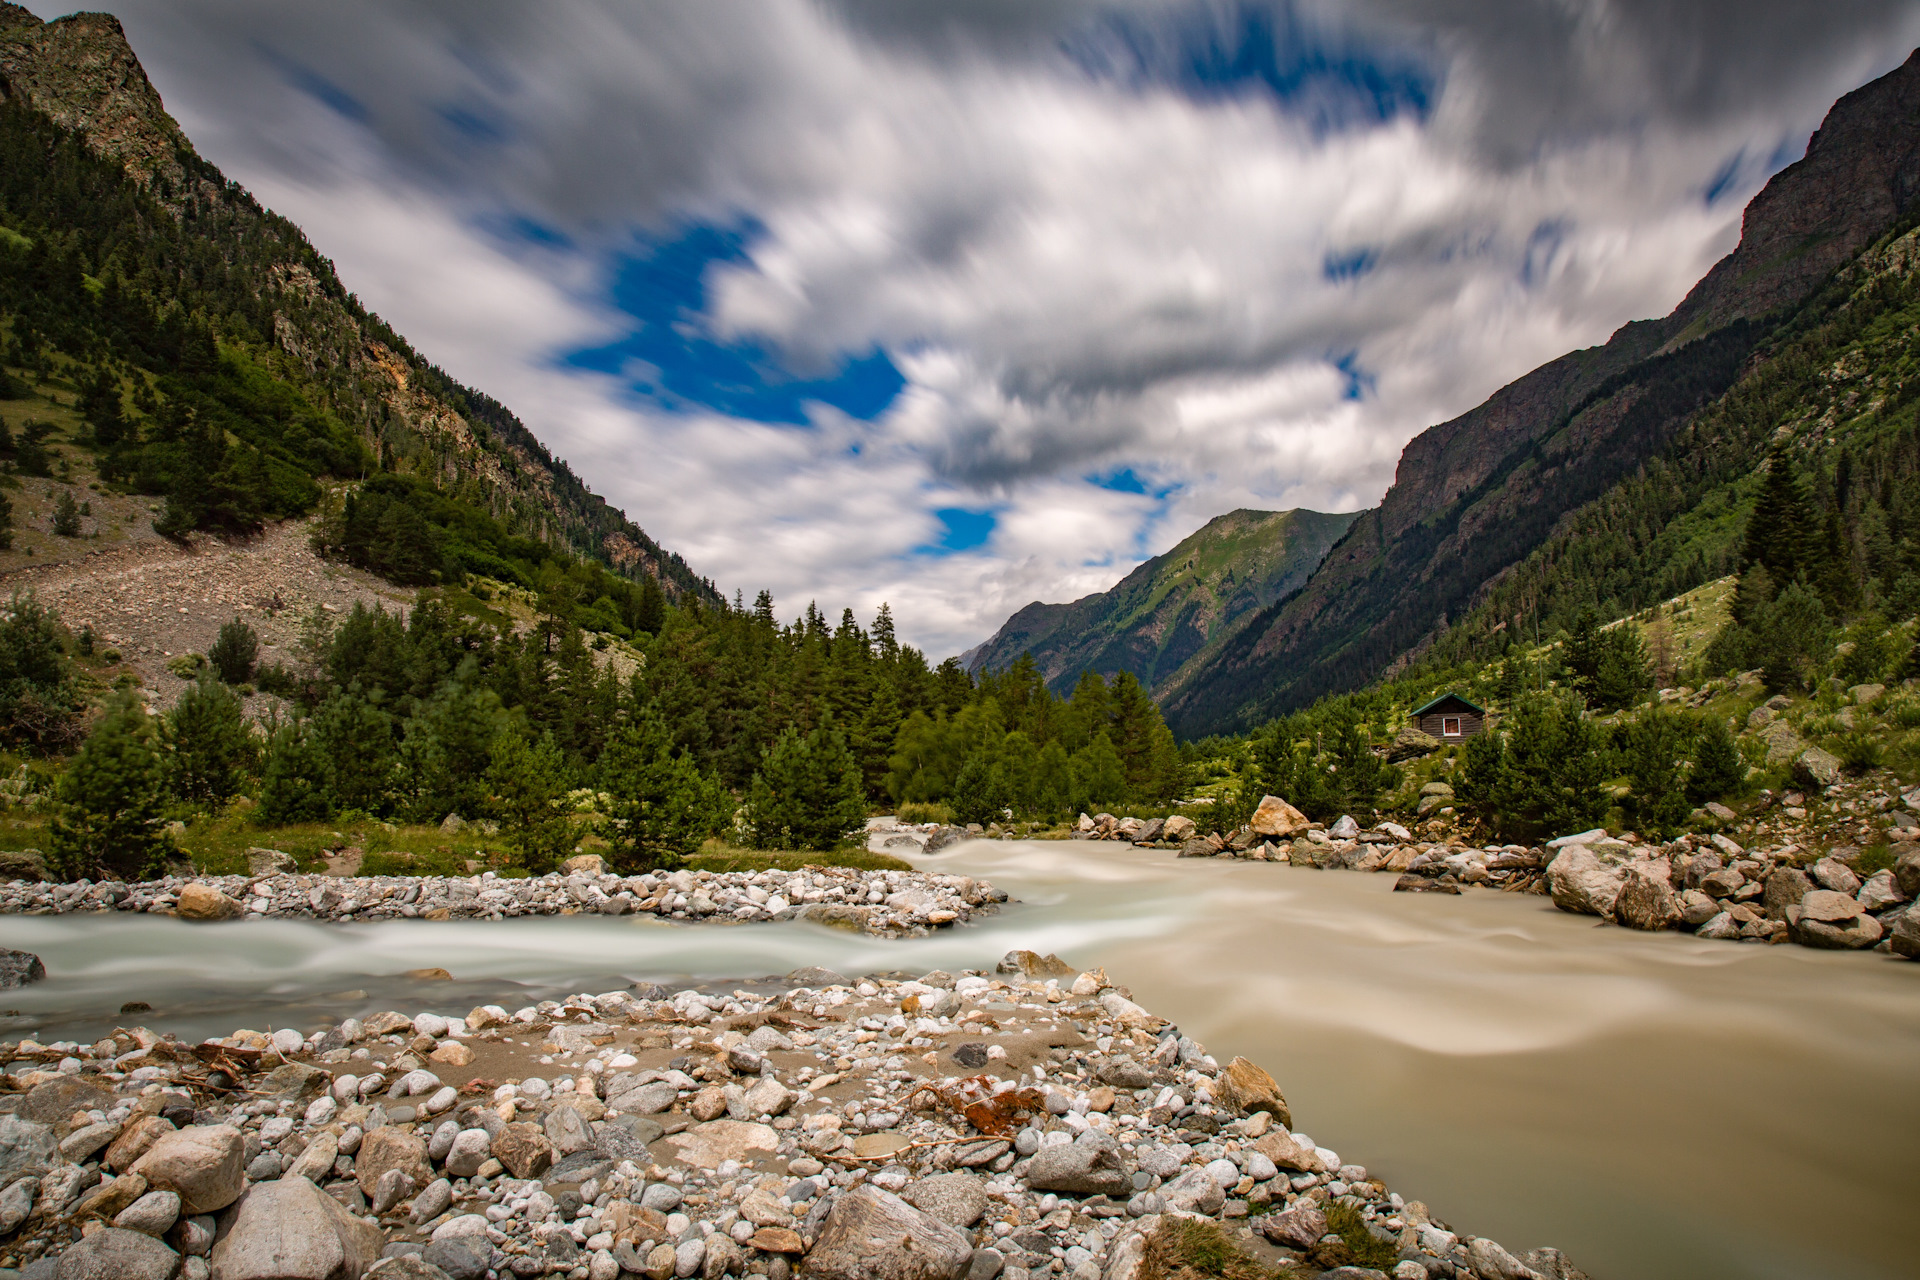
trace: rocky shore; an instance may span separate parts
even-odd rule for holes
[[[741,985],[672,992],[650,985],[525,1007],[385,1013],[314,1030],[246,1030],[195,1046],[134,1026],[94,1044],[0,1043],[0,1277],[39,1280],[476,1280],[551,1275],[583,1280],[740,1275],[876,1280],[1144,1280],[1177,1274],[1193,1250],[1240,1250],[1238,1275],[1559,1280],[1582,1274],[1551,1248],[1517,1257],[1494,1241],[1464,1236],[1292,1126],[1287,1102],[1270,1074],[1243,1058],[1224,1064],[1095,972],[1016,950],[990,971],[848,978],[819,969]]]
[[[572,859],[567,871],[531,878],[498,878],[492,871],[469,877],[293,875],[287,855],[259,849],[250,876],[176,877],[139,882],[0,883],[0,915],[112,911],[169,914],[188,919],[301,918],[338,922],[385,919],[499,919],[533,915],[644,914],[672,920],[757,922],[799,918],[888,937],[915,936],[964,922],[1007,901],[1007,895],[982,879],[914,871],[870,871],[818,865],[795,871],[715,872],[682,870],[625,877],[606,873],[597,855]]]
[[[1663,843],[1597,829],[1563,836],[1543,846],[1478,845],[1451,833],[1444,817],[1428,823],[1434,838],[1419,841],[1408,828],[1389,820],[1364,831],[1351,816],[1329,826],[1313,823],[1279,797],[1266,797],[1249,823],[1230,836],[1194,836],[1186,818],[1116,820],[1110,815],[1082,815],[1076,833],[1081,839],[1122,840],[1146,847],[1167,847],[1177,838],[1180,856],[1224,858],[1396,874],[1395,891],[1458,894],[1470,887],[1549,895],[1561,910],[1600,917],[1643,931],[1678,930],[1721,941],[1798,944],[1818,949],[1865,950],[1920,960],[1920,821],[1908,811],[1920,808],[1920,787],[1897,796],[1835,784],[1820,798],[1830,809],[1820,830],[1808,830],[1809,798],[1801,793],[1762,794],[1760,816],[1736,824],[1751,849],[1722,833],[1687,834]],[[1835,843],[1828,837],[1836,830],[1865,844]],[[1451,792],[1441,786],[1430,799],[1450,802]],[[1731,824],[1739,815],[1720,809]]]

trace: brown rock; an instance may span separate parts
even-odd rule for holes
[[[1816,889],[1812,882],[1803,872],[1791,867],[1782,867],[1766,878],[1762,900],[1767,918],[1777,920],[1786,920],[1788,907],[1797,906],[1804,897]]]
[[[466,1045],[456,1040],[449,1039],[433,1050],[429,1056],[432,1061],[456,1067],[470,1066],[474,1059],[473,1051]]]
[[[1252,831],[1257,835],[1265,837],[1287,837],[1306,830],[1312,825],[1306,816],[1283,799],[1276,796],[1265,796],[1257,807],[1250,821]]]
[[[357,1280],[379,1259],[385,1240],[379,1228],[353,1215],[340,1203],[304,1178],[282,1178],[254,1185],[227,1218],[211,1257],[213,1280]]]
[[[160,1135],[150,1148],[131,1166],[130,1172],[144,1176],[151,1188],[176,1191],[181,1197],[183,1214],[191,1216],[215,1212],[235,1202],[246,1188],[244,1173],[245,1147],[241,1131],[227,1125],[195,1126]]]
[[[452,974],[443,967],[428,967],[405,971],[401,976],[418,980],[433,981],[452,981]],[[441,909],[439,918],[446,918],[445,909]],[[427,918],[433,918],[434,913],[429,912]]]
[[[242,912],[240,904],[211,886],[195,882],[182,887],[175,905],[175,915],[183,919],[201,921],[217,921],[232,918]]]
[[[128,1173],[102,1183],[81,1196],[70,1212],[70,1216],[75,1222],[91,1218],[111,1219],[148,1192],[147,1180],[138,1173]]]
[[[371,1196],[382,1176],[391,1170],[398,1170],[410,1177],[415,1186],[425,1186],[435,1179],[428,1158],[426,1142],[421,1138],[394,1125],[386,1125],[365,1134],[355,1155],[354,1176],[363,1192]]]
[[[1829,890],[1814,890],[1803,896],[1799,904],[1801,920],[1838,923],[1856,919],[1864,913],[1864,909],[1852,896]]]
[[[1623,925],[1645,931],[1661,931],[1680,921],[1682,911],[1668,883],[1663,879],[1641,873],[1638,867],[1629,867],[1614,905],[1615,918]]]
[[[792,1229],[778,1227],[762,1227],[754,1232],[749,1241],[751,1247],[764,1253],[789,1254],[798,1255],[804,1251],[803,1239]]]
[[[1015,975],[1032,979],[1067,978],[1076,976],[1078,971],[1055,955],[1042,956],[1030,950],[1012,950],[1005,954],[997,965],[997,973]]]
[[[727,1112],[727,1100],[723,1088],[716,1086],[710,1086],[698,1091],[688,1104],[688,1112],[698,1121],[702,1122],[715,1120]]]
[[[63,1075],[34,1086],[28,1093],[23,1110],[25,1118],[41,1124],[53,1124],[67,1122],[75,1112],[110,1108],[113,1104],[113,1093],[97,1081],[86,1077]]]
[[[528,1122],[517,1122],[507,1125],[493,1141],[491,1151],[516,1179],[536,1178],[553,1164],[553,1148],[540,1127]]]
[[[164,1134],[175,1131],[176,1126],[158,1115],[144,1115],[133,1119],[109,1146],[103,1161],[107,1168],[117,1173],[126,1170]]]
[[[1317,1205],[1311,1202],[1304,1202],[1282,1213],[1271,1215],[1261,1220],[1260,1229],[1269,1240],[1278,1245],[1299,1250],[1310,1249],[1327,1231],[1327,1218]]]
[[[1314,1150],[1306,1147],[1297,1141],[1284,1128],[1271,1131],[1256,1142],[1254,1149],[1272,1160],[1276,1166],[1284,1170],[1313,1173],[1329,1172],[1327,1167]]]
[[[1291,1124],[1290,1110],[1277,1083],[1270,1074],[1244,1057],[1236,1057],[1222,1071],[1219,1078],[1221,1101],[1231,1109],[1244,1112],[1264,1111],[1271,1113],[1281,1125],[1290,1128]]]
[[[897,1196],[865,1184],[842,1196],[829,1214],[807,1259],[807,1275],[818,1280],[957,1280],[966,1273],[973,1251],[966,1235],[950,1225],[916,1209]]]

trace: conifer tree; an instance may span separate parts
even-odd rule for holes
[[[188,801],[217,806],[239,793],[258,756],[258,746],[242,709],[239,696],[204,670],[198,680],[187,688],[163,721],[162,738],[169,752],[169,772],[174,792]]]
[[[313,742],[327,756],[330,797],[333,808],[354,810],[373,815],[383,814],[389,810],[398,780],[392,715],[383,708],[384,694],[377,687],[370,696],[357,685],[337,690],[314,712],[307,731]]]
[[[1621,754],[1630,788],[1626,806],[1629,819],[1641,834],[1669,837],[1685,822],[1689,808],[1682,774],[1684,734],[1676,717],[1660,710],[1649,710],[1623,729]]]
[[[746,823],[755,847],[766,849],[831,849],[864,827],[867,810],[856,765],[840,734],[827,722],[804,735],[789,727],[765,754],[748,792]]]
[[[1071,808],[1092,811],[1123,800],[1126,794],[1126,781],[1122,762],[1105,730],[1097,731],[1090,742],[1071,756],[1072,798]]]
[[[311,732],[311,720],[270,719],[263,754],[259,818],[266,825],[287,825],[328,820],[333,814],[331,762],[327,753]]]
[[[1011,802],[1011,795],[1001,766],[982,755],[976,754],[968,758],[956,779],[950,801],[956,823],[963,825],[978,824],[982,826],[1002,821]]]
[[[498,820],[520,866],[536,876],[547,873],[568,856],[574,846],[573,823],[568,800],[568,778],[564,758],[549,733],[532,742],[516,729],[505,729],[495,738],[485,781],[490,792],[489,809]]]
[[[222,680],[231,685],[243,684],[252,680],[258,664],[259,643],[257,634],[249,624],[236,617],[222,626],[207,654],[209,663]]]
[[[600,784],[608,799],[603,834],[610,844],[609,861],[624,874],[677,865],[720,828],[727,803],[725,792],[714,780],[701,773],[686,754],[675,752],[667,725],[653,709],[645,709],[613,732],[600,762]]]
[[[30,746],[43,751],[63,747],[77,735],[81,702],[70,664],[63,649],[57,618],[29,592],[14,594],[0,611],[0,737],[15,746]]]
[[[159,872],[172,845],[162,828],[165,769],[152,719],[134,691],[126,690],[117,694],[62,776],[59,789],[60,809],[51,831],[51,856],[63,879],[115,877],[122,879],[147,878]]]
[[[1698,727],[1695,739],[1693,765],[1686,779],[1686,796],[1691,804],[1702,805],[1737,792],[1744,786],[1747,769],[1732,733],[1724,721],[1718,718],[1707,718]]]
[[[1775,583],[1785,584],[1814,569],[1814,520],[1806,487],[1784,442],[1775,444],[1769,454],[1766,473],[1753,511],[1748,521],[1742,552],[1743,565],[1764,564]]]

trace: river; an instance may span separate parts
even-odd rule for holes
[[[754,977],[817,963],[844,972],[984,968],[1013,946],[1056,952],[1081,967],[1102,966],[1152,1011],[1173,1019],[1221,1059],[1243,1053],[1273,1071],[1290,1098],[1297,1127],[1460,1228],[1521,1249],[1553,1243],[1600,1280],[1843,1276],[1864,1280],[1920,1275],[1912,1222],[1920,1165],[1920,966],[1883,957],[1640,934],[1557,912],[1545,898],[1499,894],[1393,895],[1392,877],[1204,860],[1107,844],[974,842],[921,861],[930,868],[986,876],[1020,900],[981,925],[899,943],[798,924],[708,928],[605,916],[332,925],[270,920],[203,926],[140,916],[5,917],[4,944],[40,953],[51,977],[0,999],[21,1016],[0,1018],[0,1035],[85,1039],[130,1021],[195,1037],[280,1024],[303,1028],[385,1007],[458,1013],[478,1002],[610,989],[636,979]],[[396,976],[430,965],[452,971],[452,984]],[[148,1001],[153,1012],[119,1018],[121,1002]]]

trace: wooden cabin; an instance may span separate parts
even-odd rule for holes
[[[1478,735],[1485,727],[1486,710],[1450,691],[1411,712],[1413,723],[1419,730],[1445,742],[1456,742]]]

